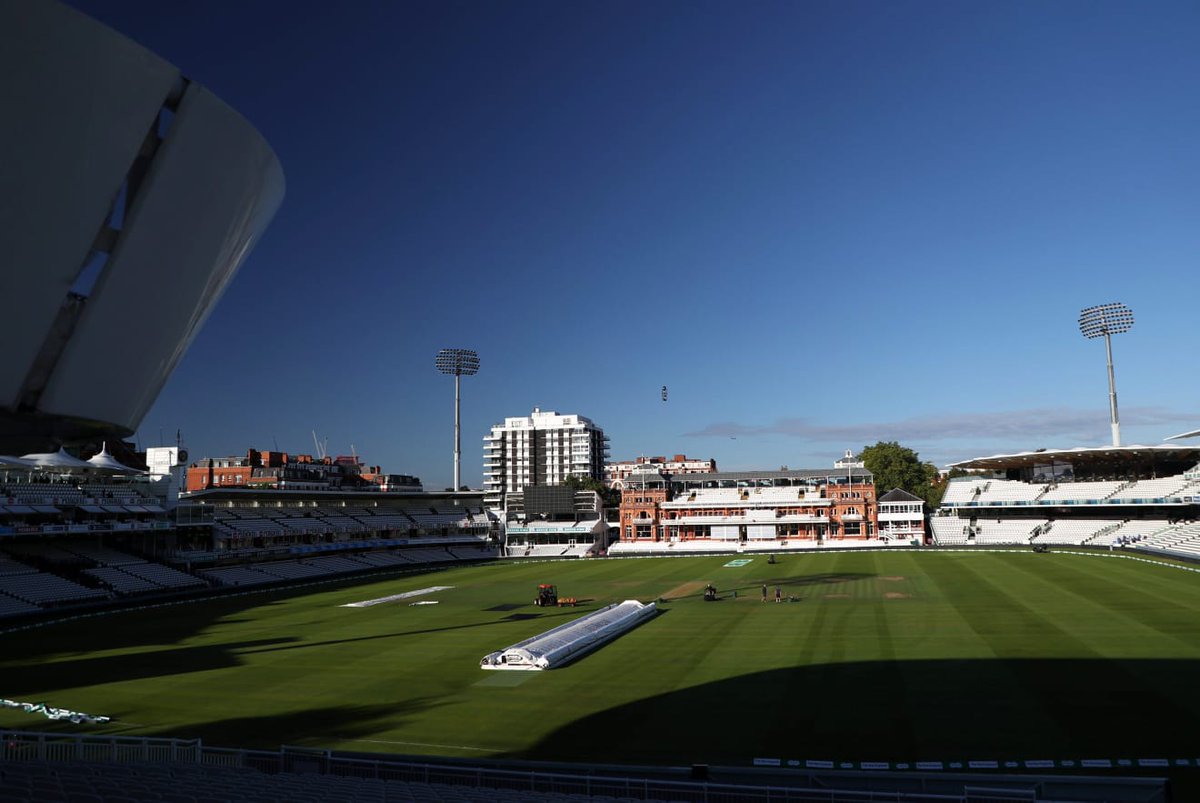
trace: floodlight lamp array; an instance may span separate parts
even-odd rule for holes
[[[440,350],[436,356],[435,365],[441,373],[451,375],[474,375],[478,372],[480,365],[480,360],[475,350],[447,348]]]
[[[1111,303],[1086,308],[1081,311],[1079,319],[1079,328],[1084,337],[1093,338],[1130,331],[1134,322],[1132,311],[1125,305],[1121,303]]]

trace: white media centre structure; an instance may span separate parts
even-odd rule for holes
[[[272,219],[284,195],[284,174],[269,144],[242,116],[165,60],[87,16],[52,0],[10,0],[0,4],[0,91],[8,124],[0,126],[0,247],[5,257],[0,273],[0,318],[5,324],[4,366],[0,372],[0,453],[44,451],[51,445],[109,441],[132,434],[234,275]]]

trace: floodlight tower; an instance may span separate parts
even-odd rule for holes
[[[439,350],[435,360],[436,367],[441,373],[455,376],[455,414],[454,437],[454,491],[456,492],[461,488],[460,465],[460,377],[475,375],[481,366],[479,358],[475,350],[447,348]]]
[[[1133,325],[1133,312],[1122,303],[1112,303],[1085,308],[1081,311],[1079,319],[1079,329],[1086,338],[1092,339],[1103,336],[1106,346],[1109,387],[1111,425],[1113,446],[1120,447],[1120,435],[1118,409],[1111,346],[1111,335],[1127,332]]]

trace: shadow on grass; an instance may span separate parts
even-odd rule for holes
[[[477,628],[530,620],[552,619],[582,615],[582,611],[566,611],[553,613],[510,614],[497,620],[439,627],[321,641],[307,642],[299,642],[294,639],[280,640],[281,644],[264,646],[260,649],[250,649],[245,652],[256,653],[313,648],[384,639],[400,638],[409,636]]]
[[[258,590],[245,589],[246,594],[200,598],[162,610],[115,609],[96,618],[74,619],[48,623],[30,630],[0,635],[0,665],[11,655],[25,659],[71,652],[70,645],[75,639],[90,643],[97,628],[105,630],[105,649],[118,649],[177,644],[193,637],[216,624],[235,624],[254,620],[240,615],[257,608],[287,604],[295,598],[364,585],[403,580],[444,571],[447,567],[430,567],[395,574],[385,573],[351,577],[316,586],[310,585]],[[70,611],[64,609],[63,616],[73,616]],[[148,599],[146,604],[154,604],[155,600]]]
[[[763,584],[767,584],[772,593],[775,586],[780,586],[785,589],[790,588],[801,588],[811,586],[836,585],[855,582],[876,577],[875,573],[862,573],[845,572],[841,573],[826,573],[759,580],[746,586],[744,588],[759,590]],[[739,586],[737,590],[742,591],[743,587]]]
[[[8,665],[3,668],[1,693],[11,698],[43,694],[84,685],[98,685],[235,667],[243,664],[242,655],[333,646],[492,626],[527,620],[553,620],[581,615],[577,610],[556,611],[552,613],[519,614],[482,622],[311,642],[292,637],[273,638],[199,646],[177,647],[115,655],[77,658],[53,662],[30,661],[22,654],[22,665]]]
[[[140,730],[136,736],[183,738],[200,738],[209,745],[245,748],[277,748],[283,744],[302,745],[306,744],[321,745],[338,739],[347,740],[371,736],[383,730],[402,725],[408,718],[438,705],[436,698],[417,698],[393,704],[383,705],[355,705],[302,709],[283,714],[235,717],[155,730]],[[253,706],[253,700],[246,700],[247,709]]]
[[[109,656],[87,657],[49,663],[29,663],[23,666],[8,666],[3,669],[3,685],[6,696],[38,694],[85,685],[97,685],[241,666],[239,652],[261,647],[293,642],[295,638],[272,638],[212,645],[173,648]]]
[[[737,585],[717,585],[719,594],[723,596],[735,591],[744,596],[760,594],[763,584],[767,586],[767,595],[773,598],[775,587],[780,587],[785,598],[792,592],[812,586],[828,586],[854,582],[877,577],[872,573],[821,573],[817,574],[759,580],[747,584]],[[703,587],[691,594],[664,598],[665,602],[675,602],[685,600],[703,600]]]
[[[620,744],[623,758],[640,763],[743,763],[758,757],[871,761],[1174,758],[1200,755],[1200,702],[1190,692],[1200,667],[1197,660],[994,659],[862,662],[782,669],[750,674],[640,700],[581,718],[555,731],[530,748],[507,757],[552,760],[612,760],[611,745]]]

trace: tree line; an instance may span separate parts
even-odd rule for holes
[[[899,488],[923,499],[931,511],[940,504],[948,479],[968,473],[959,469],[952,469],[947,475],[942,475],[934,464],[921,461],[917,452],[894,441],[881,441],[862,449],[860,456],[865,468],[872,473],[878,497],[895,488]]]

